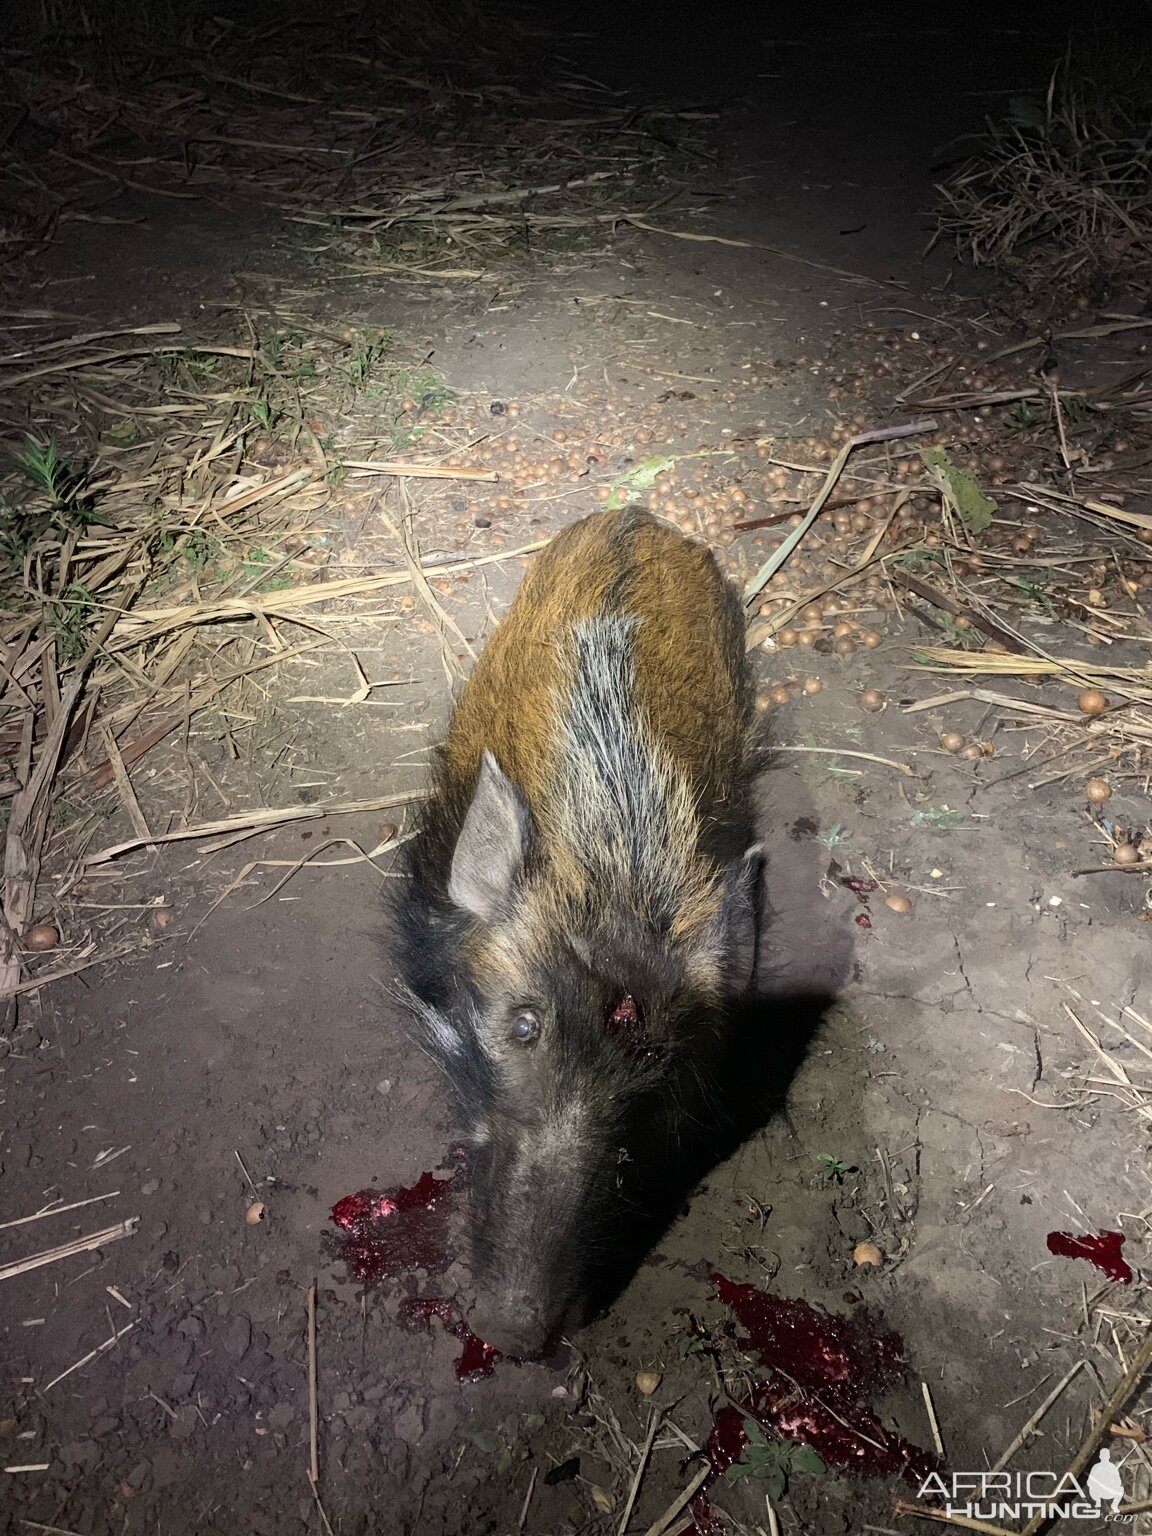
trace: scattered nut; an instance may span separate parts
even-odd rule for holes
[[[843,636],[834,641],[833,649],[836,654],[842,657],[848,657],[855,654],[857,648],[854,640],[847,636]]]
[[[1099,805],[1104,803],[1112,797],[1112,789],[1108,781],[1098,778],[1094,778],[1087,781],[1085,788],[1086,797],[1091,804]]]
[[[397,827],[389,823],[378,823],[377,833],[378,843],[382,845],[391,842],[395,837],[397,833]]]
[[[253,1226],[258,1224],[264,1219],[265,1209],[265,1204],[261,1201],[257,1201],[249,1206],[245,1214],[245,1220],[248,1225]]]
[[[787,686],[783,684],[778,684],[770,690],[769,696],[773,703],[778,706],[782,706],[791,702],[791,692]]]
[[[867,712],[878,712],[884,708],[886,702],[885,695],[879,690],[872,687],[863,691],[860,696],[860,704]]]
[[[903,913],[909,913],[912,909],[912,905],[907,896],[894,892],[886,898],[885,905],[894,912]]]
[[[973,761],[980,760],[986,755],[983,746],[977,742],[972,742],[962,748],[959,754],[962,759]]]
[[[884,1257],[878,1246],[872,1242],[864,1241],[857,1244],[853,1252],[854,1263],[858,1266],[871,1266],[878,1267],[883,1264]]]
[[[635,1382],[638,1389],[644,1396],[651,1396],[658,1388],[662,1380],[661,1373],[649,1370],[642,1370],[636,1373]]]
[[[818,676],[810,676],[804,680],[803,687],[803,693],[806,695],[813,695],[823,690],[823,682]]]
[[[776,638],[778,645],[786,648],[795,646],[798,642],[798,632],[796,628],[791,626],[786,626],[777,633]]]
[[[1117,843],[1113,851],[1113,859],[1116,864],[1124,866],[1132,865],[1142,862],[1140,851],[1136,845],[1127,842]]]
[[[60,934],[55,927],[49,924],[38,924],[27,929],[24,935],[24,944],[27,949],[40,952],[50,950],[56,947],[60,941]]]
[[[959,753],[965,745],[965,738],[962,734],[953,731],[942,734],[940,738],[940,746],[944,751],[954,754]]]
[[[1087,689],[1078,694],[1077,705],[1081,712],[1091,717],[1099,716],[1108,708],[1108,701],[1105,695],[1097,689]]]

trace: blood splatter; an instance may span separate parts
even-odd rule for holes
[[[371,1286],[419,1268],[433,1275],[444,1271],[450,1261],[447,1244],[447,1195],[452,1185],[452,1179],[438,1179],[426,1171],[414,1186],[397,1188],[383,1194],[368,1189],[345,1197],[332,1206],[331,1219],[341,1230],[335,1241],[336,1253],[360,1284]]]
[[[862,904],[867,905],[868,895],[874,892],[878,887],[878,882],[873,879],[840,875],[838,878],[841,885],[854,893]]]
[[[432,1318],[438,1318],[447,1333],[461,1341],[463,1348],[455,1366],[456,1377],[463,1382],[473,1382],[493,1374],[496,1361],[502,1358],[501,1353],[473,1333],[459,1316],[452,1301],[444,1298],[411,1298],[402,1305],[401,1315],[411,1326],[429,1328]]]
[[[691,1501],[690,1508],[694,1523],[692,1528],[693,1536],[726,1536],[728,1526],[714,1506],[702,1495],[698,1495]]]
[[[773,1296],[751,1285],[734,1284],[718,1273],[712,1275],[719,1298],[731,1307],[746,1334],[740,1345],[756,1354],[769,1373],[737,1408],[725,1407],[718,1411],[706,1451],[718,1476],[742,1456],[745,1441],[744,1414],[751,1416],[770,1433],[811,1446],[829,1465],[863,1475],[893,1475],[919,1481],[937,1466],[934,1457],[886,1428],[867,1404],[869,1394],[900,1379],[904,1375],[903,1346],[898,1336],[873,1324],[823,1312],[800,1299]]]
[[[854,922],[863,929],[871,929],[873,925],[870,917],[867,912],[861,912],[855,917]]]
[[[1117,1231],[1107,1231],[1094,1235],[1090,1234],[1078,1236],[1065,1232],[1054,1231],[1048,1234],[1047,1247],[1049,1252],[1057,1256],[1086,1259],[1108,1278],[1126,1285],[1133,1281],[1133,1271],[1120,1252],[1125,1241],[1125,1235]]]

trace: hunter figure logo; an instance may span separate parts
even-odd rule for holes
[[[1111,1450],[1103,1449],[1083,1482],[1068,1473],[1045,1471],[1014,1472],[1000,1471],[932,1473],[922,1481],[916,1497],[944,1502],[944,1515],[968,1521],[1002,1522],[1015,1520],[1054,1519],[1097,1521],[1107,1518],[1123,1521],[1132,1517],[1118,1514],[1126,1493],[1119,1466],[1113,1463]]]
[[[1089,1496],[1102,1506],[1110,1504],[1113,1515],[1117,1511],[1124,1495],[1124,1488],[1118,1467],[1112,1464],[1110,1450],[1103,1448],[1096,1463],[1089,1472],[1087,1486]]]

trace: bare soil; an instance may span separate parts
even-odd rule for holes
[[[762,684],[820,679],[770,715],[777,754],[762,788],[769,910],[760,1060],[790,1059],[811,998],[828,998],[778,1112],[706,1176],[610,1310],[551,1360],[457,1380],[461,1343],[436,1320],[415,1328],[403,1303],[418,1296],[467,1300],[466,1196],[442,1086],[395,1001],[383,896],[391,855],[366,858],[400,810],[331,817],[209,852],[200,841],[141,850],[96,872],[61,910],[73,936],[114,911],[138,950],[26,999],[0,1065],[4,1221],[54,1202],[101,1202],[1,1233],[4,1263],[131,1217],[135,1235],[3,1282],[0,1532],[237,1532],[604,1533],[617,1531],[654,1408],[664,1411],[628,1529],[646,1531],[690,1483],[728,1386],[757,1379],[715,1274],[900,1335],[904,1377],[859,1384],[861,1409],[952,1470],[993,1464],[1072,1365],[1087,1361],[1014,1464],[1063,1470],[1085,1434],[1094,1382],[1118,1376],[1147,1315],[1147,1128],[1086,1031],[1139,1083],[1152,1040],[1108,1023],[1152,996],[1144,879],[1070,872],[1103,859],[1078,779],[1029,788],[1044,728],[971,699],[908,714],[908,705],[965,684],[910,670],[911,650],[936,639],[911,612],[889,607],[852,617],[882,630],[878,648],[755,651]],[[502,508],[499,486],[412,484],[413,526],[439,600],[475,650],[508,603],[532,544],[597,506],[596,491],[650,453],[709,450],[698,484],[749,488],[744,518],[760,512],[758,439],[786,460],[860,408],[881,420],[941,348],[1018,339],[943,250],[922,263],[933,158],[1019,85],[1042,85],[1051,47],[1008,20],[972,54],[972,21],[920,13],[876,22],[836,47],[800,21],[754,48],[741,28],[707,47],[687,23],[635,61],[598,58],[606,79],[717,112],[699,197],[721,193],[704,228],[750,248],[617,229],[576,259],[531,252],[493,282],[358,282],[310,263],[311,236],[236,197],[173,204],[135,192],[116,204],[134,226],[73,225],[50,249],[22,300],[121,324],[164,318],[224,326],[231,312],[308,314],[317,327],[392,328],[408,358],[437,370],[475,434],[512,432],[545,458],[562,433],[563,474]],[[207,721],[133,770],[152,827],[240,810],[414,793],[469,659],[465,643],[442,645],[433,614],[392,588],[371,606],[319,616],[332,643],[266,672],[248,718]],[[411,1188],[428,1171],[446,1177],[444,1264],[415,1265],[365,1290],[335,1253],[330,1208],[351,1191]],[[773,1504],[782,1530],[828,1533],[893,1528],[892,1498],[915,1495],[906,1479],[796,1471]],[[404,568],[375,482],[345,482],[307,530],[330,576]],[[1050,1231],[1124,1231],[1131,1286],[1047,1251]],[[718,1480],[697,1528],[768,1531],[763,1480]],[[1065,378],[1140,361],[1140,333],[1100,348],[1072,342],[1060,354]],[[315,1281],[319,1484],[310,1488],[307,1294]],[[779,539],[772,529],[739,536],[719,553],[744,581]],[[1084,654],[1084,636],[1039,611],[1016,617],[1057,654]],[[1122,780],[1110,810],[1128,826],[1150,820],[1144,780]],[[345,423],[350,446],[382,436],[368,392]],[[995,746],[976,763],[940,750],[947,729]],[[1064,549],[1086,534],[1054,520],[1046,533]],[[436,563],[505,556],[440,578]],[[881,1248],[879,1268],[853,1262],[860,1241]],[[157,897],[173,914],[161,933],[147,927]],[[943,422],[965,452],[970,419]],[[884,693],[882,711],[860,708],[864,688]],[[362,700],[353,652],[374,689]]]

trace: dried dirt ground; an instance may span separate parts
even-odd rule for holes
[[[1099,855],[1076,785],[1027,789],[1039,728],[974,701],[908,714],[940,681],[908,670],[909,646],[927,638],[912,617],[879,609],[883,643],[852,655],[755,653],[765,688],[792,676],[822,679],[772,714],[781,750],[763,788],[771,974],[761,1028],[786,1054],[796,995],[834,994],[780,1113],[709,1174],[613,1308],[549,1365],[499,1364],[485,1380],[457,1382],[458,1343],[438,1324],[414,1331],[400,1314],[408,1295],[468,1296],[462,1199],[448,1198],[447,1268],[407,1271],[364,1295],[326,1243],[333,1202],[368,1185],[388,1189],[455,1166],[442,1088],[394,1005],[381,893],[390,858],[367,862],[383,813],[349,815],[208,854],[196,843],[137,855],[88,884],[80,898],[142,924],[141,908],[162,895],[175,921],[135,957],[43,992],[2,1058],[4,1219],[24,1217],[53,1200],[102,1202],[3,1233],[5,1261],[132,1216],[135,1236],[4,1282],[1,1531],[282,1533],[323,1529],[308,1475],[307,1289],[316,1278],[320,1500],[334,1532],[615,1532],[655,1407],[664,1411],[629,1529],[648,1530],[690,1482],[739,1353],[713,1272],[895,1331],[903,1339],[904,1379],[858,1383],[861,1409],[929,1453],[938,1426],[946,1469],[993,1464],[1073,1364],[1086,1361],[1017,1463],[1062,1470],[1084,1435],[1094,1379],[1115,1380],[1146,1310],[1148,1139],[1069,1009],[1138,1081],[1143,1051],[1105,1023],[1152,991],[1140,880],[1069,875]],[[724,449],[723,484],[749,486],[756,516],[756,438],[816,439],[843,416],[853,380],[888,402],[930,346],[1001,332],[970,298],[943,294],[949,264],[918,265],[931,152],[1043,67],[1013,28],[996,35],[995,63],[956,67],[962,33],[898,19],[831,60],[810,29],[757,50],[695,92],[683,78],[701,40],[685,33],[646,66],[673,90],[717,101],[724,189],[711,231],[783,248],[822,268],[752,250],[622,233],[579,263],[525,262],[501,285],[338,287],[302,264],[299,233],[240,209],[151,207],[127,249],[118,230],[82,229],[52,252],[38,291],[44,304],[83,289],[85,311],[127,321],[309,305],[316,322],[393,327],[415,363],[429,356],[469,420],[507,425],[490,405],[520,402],[514,430],[534,450],[561,431],[591,464],[515,504],[415,486],[415,524],[425,556],[475,558],[519,549],[596,506],[595,490],[635,460],[634,428],[661,447]],[[449,704],[453,669],[424,610],[386,595],[372,616],[325,616],[341,643],[280,667],[235,735],[192,731],[186,754],[136,772],[142,805],[202,819],[250,804],[301,805],[414,791]],[[833,1469],[795,1474],[774,1508],[782,1531],[888,1530],[906,1481]],[[401,568],[374,492],[337,491],[312,530],[334,569]],[[514,592],[524,559],[510,555],[438,582],[438,597],[477,645]],[[1124,1288],[1045,1248],[1049,1231],[1123,1230],[1135,1280]],[[719,1481],[708,1495],[733,1530],[768,1530],[763,1480]],[[977,764],[938,749],[949,727],[997,746]],[[738,539],[723,554],[745,576],[773,541]],[[1147,802],[1127,780],[1116,815],[1146,822]],[[874,1239],[887,1257],[879,1270],[853,1265],[857,1242]],[[347,424],[350,442],[372,439],[371,397]],[[351,650],[379,690],[358,704]],[[650,1400],[636,1390],[638,1370],[662,1377]],[[861,711],[863,688],[882,690],[886,709]],[[889,886],[910,896],[909,914],[885,906]],[[288,862],[315,861],[279,889]],[[840,876],[881,882],[857,894]]]

